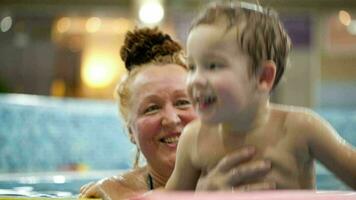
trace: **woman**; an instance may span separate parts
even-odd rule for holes
[[[128,71],[127,75],[120,84],[117,91],[121,113],[127,124],[130,141],[137,145],[138,152],[134,169],[122,175],[108,178],[95,183],[89,183],[81,188],[81,197],[98,197],[109,199],[124,199],[143,192],[162,187],[165,185],[174,168],[177,143],[182,130],[186,125],[197,117],[186,92],[185,80],[187,75],[187,67],[184,61],[181,45],[171,39],[169,35],[164,34],[157,29],[142,28],[127,33],[124,44],[120,53]],[[226,157],[208,174],[201,178],[197,190],[239,189],[243,190],[274,189],[274,183],[257,183],[249,181],[265,175],[269,170],[263,163],[269,161],[251,161],[245,164],[254,154],[254,147],[246,147],[235,153]],[[139,153],[142,152],[147,161],[146,165],[138,168]]]

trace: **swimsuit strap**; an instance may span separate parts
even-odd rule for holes
[[[153,190],[154,188],[153,184],[153,180],[152,176],[148,173],[147,182],[147,186],[149,190]]]

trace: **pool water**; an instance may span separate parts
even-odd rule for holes
[[[43,197],[73,197],[77,195],[81,186],[92,181],[98,180],[101,178],[119,174],[125,171],[109,171],[107,172],[90,172],[89,175],[86,175],[74,173],[68,173],[64,175],[48,175],[41,178],[33,176],[27,176],[10,179],[6,180],[0,180],[0,196],[4,195],[11,196]],[[352,190],[340,181],[323,167],[319,165],[317,167],[318,172],[317,175],[317,190]]]
[[[0,176],[0,196],[16,196],[39,197],[71,197],[76,196],[79,192],[80,187],[87,183],[98,180],[102,178],[120,174],[125,172],[117,170],[115,171],[95,171],[83,173],[81,172],[74,172],[52,173],[39,174],[39,173],[23,175],[15,175],[14,177],[10,177]]]
[[[32,95],[0,94],[0,195],[11,192],[15,195],[33,195],[72,196],[78,194],[80,187],[84,184],[111,175],[116,175],[118,170],[123,171],[130,169],[135,153],[135,147],[130,142],[127,136],[122,122],[118,116],[116,102],[71,99],[67,98],[63,99]],[[356,108],[328,107],[326,108],[318,108],[314,110],[327,120],[346,141],[356,147]],[[325,168],[317,164],[317,190],[350,190]],[[68,173],[62,176],[59,172],[72,166],[84,166],[89,170],[91,175],[84,175],[78,172]],[[19,173],[24,175],[14,176]],[[48,176],[48,172],[53,173]]]

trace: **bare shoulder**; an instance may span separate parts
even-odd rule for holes
[[[203,123],[200,119],[196,119],[185,126],[183,133],[181,137],[180,141],[183,140],[184,142],[185,143],[194,144],[195,147],[196,145],[198,140],[204,140],[204,142],[208,136],[209,138],[209,134],[218,132],[218,125],[214,125]],[[212,134],[215,135],[216,137],[216,134]]]
[[[194,138],[196,138],[201,128],[202,122],[201,124],[201,120],[197,119],[196,119],[185,126],[181,136],[180,140],[187,140],[191,141]],[[189,141],[184,141],[187,142]]]
[[[184,132],[193,133],[198,131],[196,130],[199,130],[202,124],[200,119],[196,119],[194,120],[185,126],[184,131]]]
[[[316,122],[317,123],[322,123],[323,119],[314,111],[308,108],[295,106],[283,105],[274,104],[273,103],[272,108],[275,112],[283,113],[284,116],[285,114],[285,122],[284,124],[286,127],[299,129],[302,128],[306,128],[309,126],[314,126]]]
[[[142,167],[144,168],[139,168],[125,173],[103,179],[99,181],[85,192],[86,197],[99,197],[104,199],[108,198],[113,199],[126,199],[143,192],[147,192],[147,187],[145,183],[145,178],[144,174],[147,173],[146,167]]]
[[[147,186],[146,187],[146,182],[145,178],[147,174],[147,170],[146,167],[142,167],[140,168],[134,169],[125,173],[121,175],[115,176],[115,181],[120,190],[126,190],[131,191],[129,190],[135,191],[146,190]]]
[[[333,129],[330,124],[314,111],[308,108],[302,107],[292,106],[278,105],[274,105],[274,109],[278,112],[282,112],[286,115],[284,125],[288,131],[292,134],[296,134],[300,137],[310,138],[315,136],[315,134],[321,134],[327,132],[333,132]]]

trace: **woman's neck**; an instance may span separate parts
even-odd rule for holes
[[[169,176],[164,176],[160,173],[154,169],[149,165],[147,165],[147,169],[148,175],[150,175],[152,177],[153,187],[154,189],[162,187],[165,187],[165,185],[167,182],[169,178]]]

